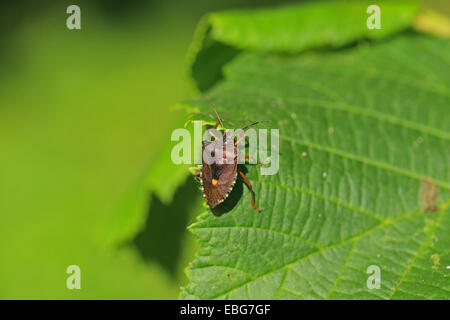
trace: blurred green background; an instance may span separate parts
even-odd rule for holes
[[[166,151],[172,129],[184,125],[185,114],[169,110],[170,105],[196,94],[185,74],[185,56],[197,22],[204,13],[231,8],[262,6],[282,2],[273,0],[165,1],[10,1],[0,1],[0,299],[176,299],[185,280],[184,269],[195,254],[196,242],[185,228],[202,209],[202,197],[191,177],[182,174],[180,179],[185,180],[172,197],[161,197],[156,190],[166,185],[165,172],[171,173],[173,169],[160,167]],[[66,7],[74,3],[81,7],[81,30],[67,30],[66,25]],[[73,263],[81,267],[81,290],[67,290],[66,285],[66,268]],[[427,6],[448,14],[450,6],[447,1],[425,1]],[[149,183],[148,176],[158,176]]]

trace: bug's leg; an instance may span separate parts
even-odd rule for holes
[[[244,134],[243,136],[238,139],[235,143],[235,147],[236,146],[244,139],[245,139],[246,135]]]
[[[217,129],[218,125],[220,124],[220,120],[219,119],[215,125],[214,125],[212,129]]]
[[[194,175],[195,179],[198,179],[196,180],[201,181],[201,177],[200,179],[202,172],[201,171],[197,171],[197,173],[196,171]]]
[[[252,206],[259,212],[261,212],[261,210],[255,205],[254,192],[252,188],[252,186],[250,182],[240,170],[239,173],[244,180],[245,184],[246,183],[250,190],[252,199]]]
[[[215,140],[218,140],[218,138],[215,134],[214,136],[214,133],[211,131],[217,129],[217,128],[220,123],[220,119],[212,128],[208,130],[211,136],[214,137]]]
[[[251,160],[249,155],[245,155],[244,158],[244,159]],[[258,161],[257,160],[256,164],[264,164],[262,162]]]

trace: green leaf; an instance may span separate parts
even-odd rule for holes
[[[365,22],[370,15],[365,12],[374,1],[352,1],[312,1],[307,3],[284,6],[274,9],[265,9],[246,11],[230,11],[210,14],[203,19],[197,29],[189,54],[189,65],[192,76],[198,88],[203,91],[209,88],[222,77],[221,68],[242,50],[287,53],[292,54],[315,48],[327,47],[340,48],[363,38],[372,39],[379,39],[384,38],[410,27],[418,12],[418,6],[416,2],[410,1],[378,1],[382,17],[382,29],[368,29]]]
[[[175,165],[170,159],[172,144],[165,144],[161,147],[151,146],[158,151],[154,157],[147,166],[147,168],[144,172],[131,187],[124,199],[120,203],[114,213],[109,217],[108,221],[102,221],[101,233],[99,231],[99,243],[109,246],[115,246],[128,241],[134,237],[143,228],[150,205],[150,196],[152,193],[165,204],[169,206],[178,187],[182,185],[189,173],[187,164],[186,166]],[[175,119],[173,129],[183,125],[184,121],[185,112],[181,113],[172,113],[171,116]],[[162,141],[170,140],[170,134],[163,135]]]
[[[188,169],[190,165],[177,165],[170,161],[172,150],[177,141],[171,141],[171,143],[166,143],[161,150],[153,164],[148,176],[147,181],[148,188],[154,192],[160,198],[163,203],[168,204],[172,199],[177,188],[182,185],[189,173]],[[187,129],[192,131],[192,127],[186,125],[184,117],[180,117],[173,128],[181,128],[184,124]],[[171,140],[170,134],[163,141]],[[186,112],[181,113],[181,115],[186,116]],[[175,107],[173,111],[177,110]]]
[[[280,169],[276,175],[262,176],[257,166],[247,165],[247,176],[253,185],[257,205],[263,210],[260,214],[251,207],[249,190],[242,186],[231,193],[237,204],[219,218],[207,210],[190,229],[198,237],[201,249],[187,271],[190,282],[183,292],[182,299],[444,299],[450,298],[449,258],[450,238],[449,190],[450,186],[449,154],[450,56],[450,41],[416,34],[406,34],[387,41],[331,53],[284,56],[242,53],[224,67],[224,80],[208,93],[227,127],[264,119],[273,120],[268,127],[280,129]],[[377,265],[381,271],[381,289],[367,289],[367,267]],[[202,101],[189,101],[188,106],[199,108],[198,119],[211,119],[204,113],[211,113],[209,103]],[[434,202],[438,189],[437,212],[423,212],[424,202]],[[424,199],[424,190],[434,194]]]

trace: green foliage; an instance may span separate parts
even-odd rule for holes
[[[187,236],[193,237],[186,231],[172,238],[182,238],[183,247],[175,262],[178,274],[169,273],[157,259],[143,259],[143,251],[131,241],[138,231],[146,229],[146,223],[162,212],[148,213],[150,193],[146,180],[149,170],[155,167],[162,148],[170,138],[170,132],[179,118],[184,123],[184,114],[169,112],[167,106],[185,97],[188,91],[182,77],[183,59],[194,20],[181,19],[164,29],[158,27],[168,18],[159,18],[160,10],[142,23],[114,24],[119,18],[110,23],[92,7],[86,5],[81,8],[88,18],[81,32],[65,29],[65,7],[58,4],[54,11],[46,12],[39,6],[27,16],[22,5],[16,15],[22,19],[11,21],[11,28],[18,27],[3,46],[0,64],[2,69],[0,91],[0,299],[175,299],[186,276],[180,276],[188,259],[183,256],[196,247]],[[81,267],[81,290],[67,290],[66,285],[66,269],[71,263]],[[188,226],[189,214],[181,219]],[[15,17],[11,12],[3,11],[9,16]],[[168,239],[168,251],[173,243]],[[157,31],[149,34],[148,29]]]
[[[190,50],[189,61],[192,75],[198,88],[202,90],[210,88],[221,76],[220,71],[222,66],[229,61],[241,50],[246,50],[262,52],[276,52],[286,54],[297,53],[308,49],[326,47],[339,48],[362,38],[373,39],[385,38],[410,26],[418,11],[418,6],[412,1],[382,1],[378,3],[382,8],[382,28],[378,30],[371,30],[366,27],[367,7],[373,3],[369,1],[313,1],[301,4],[286,6],[273,9],[265,9],[245,11],[230,11],[210,14],[203,19],[199,25]]]
[[[416,6],[389,1],[382,7],[383,30],[370,32],[344,15],[351,10],[365,16],[365,5],[343,4],[345,11],[332,10],[324,3],[310,5],[309,10],[317,9],[325,19],[290,19],[302,41],[286,41],[282,34],[297,35],[286,28],[277,30],[273,19],[284,21],[285,9],[221,13],[206,17],[196,36],[189,57],[191,71],[200,90],[213,87],[223,76],[222,67],[227,64],[227,80],[210,93],[229,127],[267,117],[282,121],[271,125],[283,129],[282,136],[295,139],[295,149],[283,138],[281,174],[273,177],[259,177],[256,168],[247,165],[263,214],[251,210],[249,192],[239,182],[230,198],[238,205],[218,219],[205,212],[191,229],[202,239],[200,254],[189,270],[191,282],[182,297],[211,298],[230,290],[230,296],[248,297],[241,290],[270,294],[269,286],[276,286],[278,273],[287,271],[278,298],[288,297],[288,291],[304,297],[316,297],[322,287],[329,288],[328,282],[337,280],[335,294],[355,283],[363,285],[368,275],[357,264],[379,264],[382,268],[382,291],[370,291],[384,297],[389,288],[398,287],[393,298],[406,297],[408,292],[427,298],[448,296],[448,285],[442,276],[448,264],[448,213],[444,211],[448,197],[448,44],[429,38],[417,38],[399,36],[416,13]],[[175,299],[186,280],[183,270],[199,246],[185,227],[202,209],[201,197],[186,169],[169,162],[171,129],[184,126],[184,114],[171,112],[167,107],[190,93],[181,72],[186,48],[200,13],[234,5],[255,5],[251,0],[180,3],[171,1],[133,6],[82,5],[82,31],[69,31],[65,28],[64,9],[60,4],[36,6],[28,11],[10,1],[3,12],[10,26],[0,36],[2,44],[0,94],[0,299]],[[440,189],[439,212],[420,213],[419,178],[426,173]],[[359,49],[350,47],[364,39],[381,39],[387,43],[374,53],[377,43],[361,52],[375,60],[356,64],[365,71],[361,84],[361,72],[351,68]],[[73,264],[81,266],[81,291],[65,288],[67,266]],[[378,101],[365,101],[363,95],[374,86]],[[190,103],[202,111],[211,112],[205,100]],[[296,113],[300,134],[296,135],[295,123],[282,109]],[[342,31],[331,34],[320,31],[330,23]],[[326,55],[328,49],[342,49],[343,55]],[[242,89],[257,90],[259,94],[237,92],[236,84]],[[305,150],[309,157],[287,161]],[[420,22],[426,31],[434,16]],[[257,96],[264,93],[277,95],[277,100]],[[390,37],[404,40],[391,48]],[[256,67],[255,83],[247,73]],[[339,217],[342,230],[330,224]],[[359,218],[357,208],[372,215]],[[309,48],[322,52],[298,55]],[[304,270],[303,281],[292,272]],[[378,133],[368,132],[373,120]],[[268,50],[279,57],[263,57]],[[328,135],[328,125],[334,125],[333,135]],[[342,268],[342,258],[346,254],[347,268]],[[270,17],[267,23],[261,23],[259,17]],[[274,115],[256,111],[263,107]],[[313,215],[322,205],[321,216]],[[240,275],[232,266],[248,273]],[[301,147],[298,141],[313,143]],[[318,179],[326,169],[327,178]],[[292,6],[300,13],[303,6]],[[348,297],[365,297],[359,293]]]
[[[220,37],[239,49],[223,69],[224,80],[215,84],[207,94],[214,102],[226,126],[238,126],[251,121],[267,119],[273,120],[267,127],[280,129],[280,171],[274,176],[261,176],[257,166],[246,166],[256,195],[256,203],[263,210],[260,215],[251,207],[249,191],[240,183],[231,194],[232,205],[224,203],[229,211],[218,217],[205,211],[190,228],[200,241],[200,251],[187,270],[190,281],[180,297],[187,299],[448,299],[450,295],[450,281],[448,276],[450,237],[449,191],[450,187],[449,154],[450,56],[450,41],[409,32],[395,35],[387,41],[359,44],[346,49],[293,54],[285,55],[247,50],[262,42],[256,33],[264,34],[273,17],[273,30],[294,30],[308,43],[342,45],[368,34],[350,20],[335,43],[314,28],[292,25],[290,17],[283,19],[283,13],[292,12],[281,9],[272,11],[215,14],[207,36]],[[268,34],[268,45],[277,49],[300,52],[309,46],[297,42],[298,37],[287,37],[282,44]],[[367,269],[371,264],[381,268],[381,289],[367,289]],[[186,102],[186,106],[199,108],[198,119],[209,120],[210,106],[203,100]],[[264,28],[249,31],[250,22],[256,18],[264,20]],[[393,13],[382,6],[383,19],[394,22]],[[314,24],[327,24],[328,13],[313,20]],[[427,201],[437,205],[436,211],[422,209]],[[336,5],[322,3],[324,14]],[[398,32],[399,26],[393,26],[385,34]],[[424,199],[424,190],[434,194]],[[298,6],[299,17],[304,7]]]

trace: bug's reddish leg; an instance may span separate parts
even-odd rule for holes
[[[217,129],[218,125],[220,124],[220,120],[216,121],[218,122],[213,126],[213,129]]]
[[[254,192],[252,188],[252,186],[250,182],[240,170],[239,173],[244,180],[247,185],[249,188],[251,193],[252,201],[252,206],[259,212],[261,212],[261,210],[255,205]]]
[[[213,130],[217,129],[218,125],[220,124],[220,120],[218,120],[216,124],[210,129],[208,130]],[[211,131],[208,132],[210,133],[212,137],[214,137],[215,140],[218,140],[218,138],[215,134],[214,136],[214,133]]]
[[[236,146],[246,137],[245,133],[241,138],[236,141],[234,145]]]
[[[195,171],[194,177],[199,181],[200,181],[201,171],[197,171],[196,173]]]

